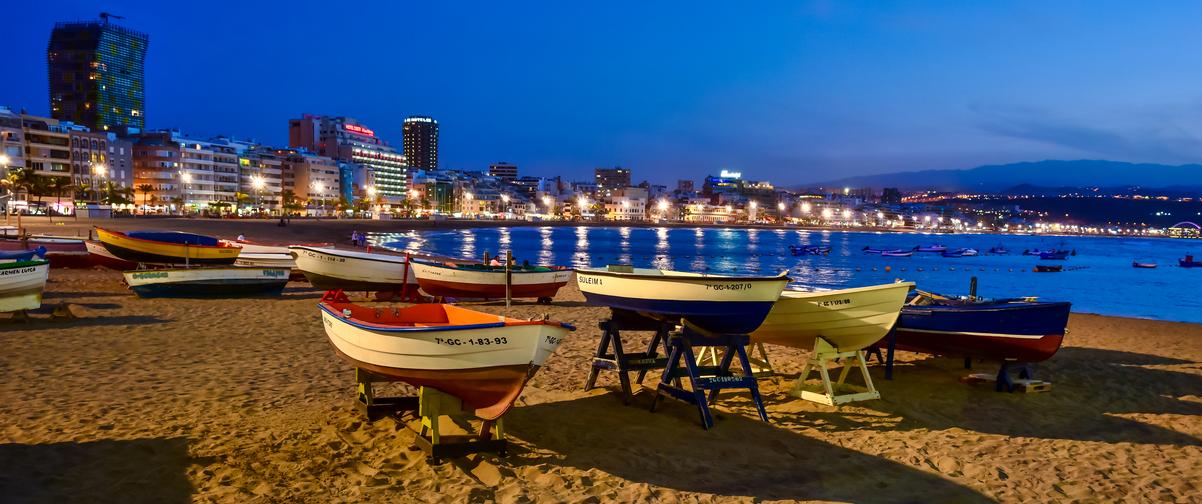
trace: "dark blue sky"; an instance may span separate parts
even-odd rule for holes
[[[432,115],[440,121],[443,167],[479,169],[498,159],[517,163],[524,174],[590,178],[592,167],[619,164],[634,169],[634,179],[669,183],[729,168],[782,184],[828,180],[849,175],[1030,160],[1091,158],[1166,163],[1196,162],[1202,158],[1202,3],[1018,2],[681,2],[527,3],[511,7],[502,2],[137,2],[60,0],[53,2],[21,2],[8,8],[0,83],[0,104],[47,114],[45,47],[54,21],[94,18],[101,9],[128,17],[121,24],[151,34],[147,66],[147,120],[150,128],[177,127],[195,136],[226,134],[286,145],[288,119],[306,113],[355,116],[397,146],[404,115]]]

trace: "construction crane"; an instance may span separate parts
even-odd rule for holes
[[[124,16],[120,16],[106,12],[101,12],[99,16],[103,21],[106,26],[109,22],[110,18],[115,19],[125,19]]]

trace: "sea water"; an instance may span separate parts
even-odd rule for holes
[[[479,260],[486,252],[493,256],[511,251],[519,262],[577,267],[602,267],[610,264],[723,274],[774,274],[787,271],[795,287],[829,289],[862,286],[899,280],[915,281],[920,289],[951,295],[966,295],[972,277],[978,278],[978,295],[993,298],[1028,296],[1073,302],[1073,311],[1092,313],[1202,323],[1202,268],[1179,268],[1176,261],[1189,253],[1202,258],[1202,241],[1175,239],[975,234],[930,234],[723,228],[686,228],[579,226],[575,227],[547,226],[416,231],[371,236],[372,243],[399,250],[421,251],[449,257]],[[905,249],[931,244],[976,248],[982,255],[975,257],[945,258],[936,253],[916,253],[911,257],[885,257],[863,253],[862,248]],[[1022,255],[1023,249],[1073,249],[1077,253],[1063,262]],[[793,257],[787,245],[830,245],[830,255]],[[1064,266],[1063,273],[1033,273],[1036,264]],[[1132,260],[1158,263],[1157,269],[1133,269]],[[1009,255],[989,255],[988,248],[1001,245],[1010,250]]]

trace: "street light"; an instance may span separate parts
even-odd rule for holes
[[[91,185],[93,190],[93,194],[97,204],[100,202],[100,198],[98,188],[96,182],[96,177],[105,177],[107,174],[107,167],[101,163],[96,163],[92,165],[92,172],[93,176],[91,179]]]
[[[809,214],[811,210],[811,204],[807,202],[803,202],[801,205],[801,210],[803,214]],[[824,211],[824,215],[825,217],[825,213]]]
[[[821,213],[823,219],[828,220],[832,217],[832,210],[829,208],[824,208]]]
[[[317,195],[319,202],[319,209],[321,210],[321,214],[324,215],[324,199],[323,194],[325,187],[321,182],[315,182],[313,186]]]
[[[264,177],[257,175],[251,177],[251,184],[256,193],[256,210],[261,209],[261,191],[265,186],[265,182]]]
[[[193,181],[193,177],[190,173],[184,172],[181,175],[181,179],[183,183],[182,190],[183,201],[181,207],[181,212],[184,212],[184,208],[186,207],[188,194],[187,193],[188,189],[187,185]]]

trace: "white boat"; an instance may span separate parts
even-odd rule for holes
[[[126,284],[140,297],[178,297],[183,298],[206,297],[231,297],[257,295],[278,295],[285,287],[289,279],[290,270],[286,268],[259,268],[227,266],[137,270],[123,272]]]
[[[512,266],[507,274],[504,266],[491,266],[480,264],[457,264],[415,260],[411,264],[421,290],[432,296],[468,298],[503,299],[506,295],[506,277],[509,276],[509,295],[513,298],[536,298],[548,304],[562,286],[572,279],[573,270],[561,267],[527,266]]]
[[[406,282],[416,288],[417,281],[412,269],[407,267],[406,256],[322,247],[296,245],[288,247],[296,261],[296,268],[300,270],[314,287],[327,290],[340,289],[351,291],[399,291]]]
[[[291,253],[253,253],[242,252],[234,262],[234,266],[252,267],[296,268],[296,261]]]
[[[356,305],[341,299],[323,301],[319,305],[326,334],[338,354],[358,368],[399,380],[414,386],[428,386],[459,398],[482,419],[491,420],[502,416],[518,397],[527,381],[574,328],[568,324],[543,320],[521,320],[479,312],[445,304],[421,304],[403,308],[382,308]]]
[[[290,254],[289,246],[293,245],[300,246],[323,247],[328,247],[332,245],[331,243],[309,243],[282,245],[276,245],[268,244],[247,240],[220,240],[231,246],[241,247],[243,256],[248,253],[259,254]]]
[[[0,238],[16,238],[20,236],[19,229],[15,226],[4,225],[0,227]]]
[[[913,282],[894,283],[846,289],[810,292],[791,290],[783,291],[761,326],[750,334],[753,343],[766,343],[809,350],[814,348],[816,338],[821,338],[839,352],[856,351],[871,345],[885,336],[897,321],[908,292],[915,286]]]
[[[49,269],[49,262],[44,260],[32,260],[0,263],[0,312],[7,312],[36,309],[40,307]]]
[[[129,261],[117,257],[107,250],[102,242],[89,240],[85,242],[85,246],[91,258],[93,264],[104,266],[108,268],[121,271],[134,269],[138,267],[137,262]]]
[[[588,303],[641,314],[652,318],[673,322],[684,320],[703,330],[716,333],[747,334],[759,327],[789,281],[785,273],[774,276],[733,276],[634,268],[627,266],[610,266],[606,269],[577,269],[577,282]]]

